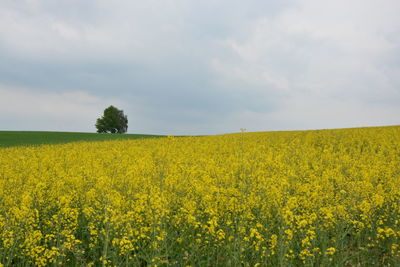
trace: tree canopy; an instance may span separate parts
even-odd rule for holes
[[[128,128],[128,120],[126,114],[125,116],[123,110],[120,110],[112,105],[110,106],[104,110],[104,113],[102,117],[97,119],[95,126],[96,126],[98,134],[99,133],[126,133]]]

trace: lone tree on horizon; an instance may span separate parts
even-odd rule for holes
[[[120,110],[112,105],[110,106],[104,110],[104,113],[102,117],[97,119],[95,126],[96,126],[98,134],[99,133],[120,133],[118,134],[126,133],[128,128],[128,120],[126,114],[125,116],[123,110]]]

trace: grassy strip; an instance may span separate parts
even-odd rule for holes
[[[72,142],[81,141],[102,141],[106,140],[127,139],[157,138],[165,136],[161,135],[135,134],[110,134],[88,133],[66,132],[55,132],[33,131],[0,131],[0,147],[25,146],[47,144],[55,144]]]

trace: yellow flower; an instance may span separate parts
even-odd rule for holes
[[[291,266],[298,265],[300,260],[307,265],[317,265],[325,260],[343,256],[354,259],[353,265],[368,262],[367,250],[387,251],[378,262],[396,262],[399,256],[398,240],[400,235],[400,163],[400,126],[387,127],[313,131],[241,133],[229,135],[87,142],[27,147],[0,148],[0,255],[3,261],[39,266],[78,264],[92,266],[101,264],[111,266],[118,264],[129,266],[159,264],[179,265],[203,263],[214,265],[248,266],[265,264]],[[344,236],[355,246],[344,252],[334,248]]]
[[[334,255],[336,251],[337,250],[333,247],[330,247],[329,249],[328,247],[325,253],[327,255]]]

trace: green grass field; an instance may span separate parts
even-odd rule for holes
[[[88,133],[66,132],[55,132],[33,131],[0,131],[0,147],[23,146],[37,145],[46,144],[53,144],[73,142],[80,141],[101,141],[105,140],[126,139],[158,138],[165,136],[159,135],[133,134],[110,134]]]

